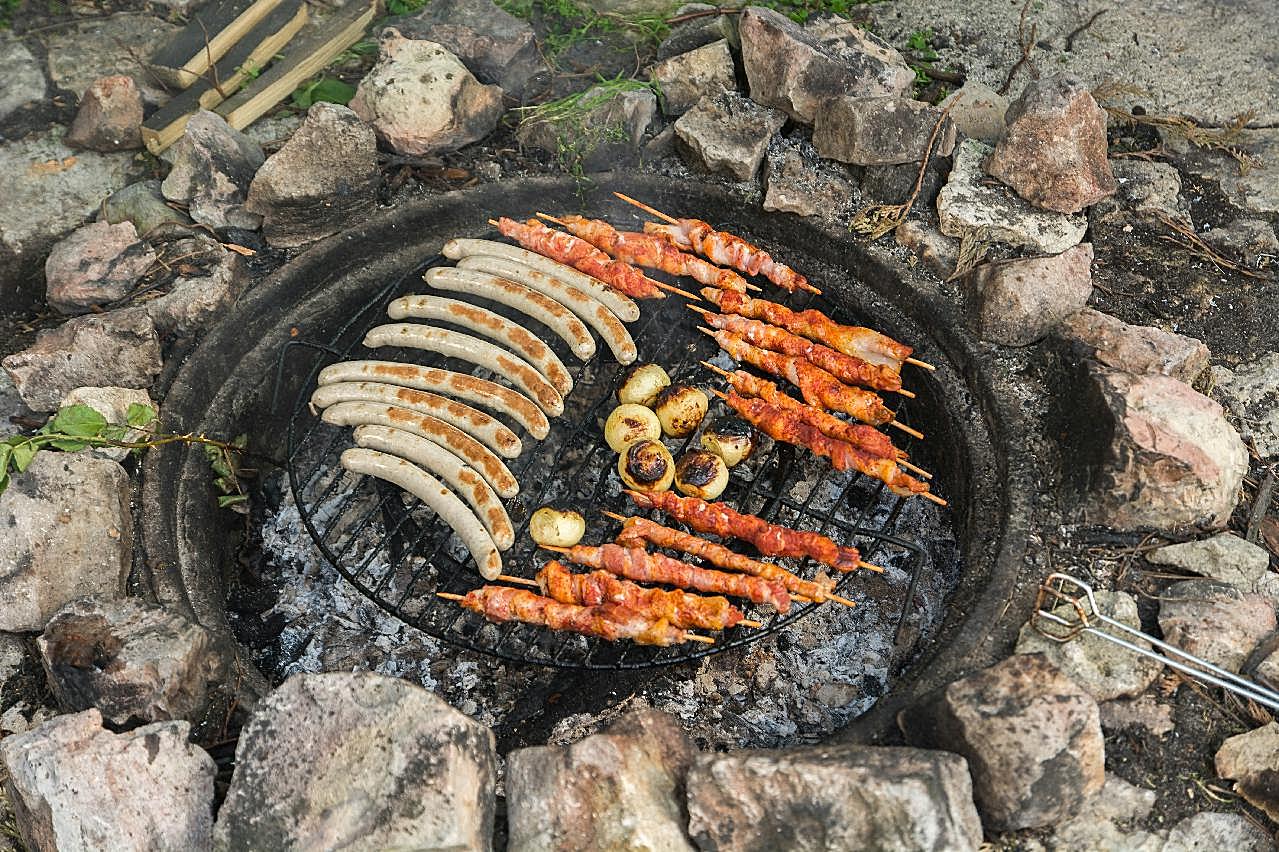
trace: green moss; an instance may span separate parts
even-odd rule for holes
[[[770,8],[786,15],[798,23],[804,23],[814,15],[824,13],[846,16],[856,7],[883,1],[881,0],[754,0],[751,4]]]
[[[22,0],[0,0],[0,29],[10,29],[12,22],[12,17],[21,4]]]

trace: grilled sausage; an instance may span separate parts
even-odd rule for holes
[[[355,428],[353,436],[357,446],[396,456],[418,465],[428,472],[441,478],[473,508],[500,551],[508,550],[514,544],[514,531],[510,518],[497,495],[478,473],[447,450],[435,443],[407,431],[378,425],[367,424]]]
[[[557,416],[563,413],[563,400],[558,391],[533,367],[521,358],[486,341],[451,330],[410,323],[394,323],[375,327],[366,334],[363,342],[366,347],[396,346],[430,351],[477,364],[510,381],[535,400],[548,416]]]
[[[432,415],[478,439],[500,455],[509,458],[519,457],[522,447],[520,440],[513,432],[493,417],[469,406],[428,392],[376,382],[340,382],[317,387],[311,398],[311,403],[321,409],[345,401],[368,401],[385,403]]]
[[[639,309],[633,300],[592,276],[539,254],[504,242],[476,239],[454,239],[446,242],[441,252],[447,257],[454,260],[479,255],[502,258],[539,271],[561,282],[561,286],[568,286],[583,292],[602,304],[624,321],[631,322],[639,318]],[[561,302],[560,297],[547,293]]]
[[[362,448],[346,449],[339,458],[342,467],[354,473],[372,476],[394,484],[418,498],[455,531],[475,561],[482,577],[491,581],[501,574],[502,562],[497,546],[478,518],[462,501],[435,478],[411,462],[378,451]]]
[[[377,425],[406,430],[443,446],[479,472],[500,496],[509,499],[519,492],[518,482],[501,460],[473,438],[435,417],[392,405],[359,401],[337,403],[324,410],[321,417],[324,422],[339,426]]]

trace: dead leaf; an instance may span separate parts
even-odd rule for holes
[[[1279,557],[1279,518],[1272,516],[1267,516],[1261,521],[1260,528],[1261,537],[1272,556]]]
[[[243,256],[251,257],[256,255],[256,251],[244,246],[232,243],[222,243],[222,246]]]

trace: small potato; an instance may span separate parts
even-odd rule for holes
[[[535,511],[530,519],[529,530],[533,539],[538,545],[545,546],[571,547],[579,543],[585,532],[585,521],[580,513],[570,510],[560,510],[547,506]]]
[[[703,447],[719,456],[729,468],[733,467],[750,457],[755,449],[758,437],[754,427],[739,418],[725,416],[718,418],[703,431],[700,441]]]
[[[708,411],[709,403],[707,395],[701,390],[685,385],[672,385],[659,394],[653,406],[659,420],[663,431],[667,436],[681,438],[686,437],[694,432]]]
[[[658,440],[661,436],[661,425],[656,413],[642,405],[632,403],[620,405],[612,411],[606,421],[604,430],[606,442],[613,451],[621,453],[632,444],[641,440]]]
[[[713,452],[699,449],[690,451],[684,454],[676,465],[675,484],[680,493],[706,500],[716,500],[723,492],[729,481],[729,473],[725,461]]]
[[[623,404],[636,404],[651,407],[659,393],[671,384],[671,378],[661,366],[651,363],[639,363],[629,368],[617,392],[619,402]]]
[[[627,488],[644,492],[657,492],[669,490],[674,478],[674,461],[670,453],[659,440],[645,440],[632,444],[618,459],[618,473]]]

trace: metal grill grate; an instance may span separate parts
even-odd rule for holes
[[[292,340],[285,351],[300,346],[314,354],[315,362],[299,394],[288,425],[288,470],[293,496],[304,525],[327,560],[365,596],[406,623],[444,641],[507,660],[566,668],[613,670],[668,665],[713,654],[760,639],[813,612],[817,605],[796,603],[786,616],[755,613],[765,622],[763,629],[732,628],[717,635],[715,645],[688,644],[663,648],[607,642],[516,623],[494,624],[435,595],[436,590],[461,594],[482,583],[467,552],[450,530],[418,501],[371,477],[356,477],[341,470],[337,457],[351,445],[350,430],[326,425],[307,408],[320,369],[339,360],[382,357],[495,377],[468,364],[413,350],[369,351],[360,344],[367,329],[387,321],[385,306],[401,294],[430,291],[419,276],[426,268],[446,261],[436,255],[381,290],[327,341]],[[890,591],[884,577],[860,571],[840,578],[838,593],[852,597],[898,598],[899,629],[909,610],[924,557],[921,546],[899,527],[904,502],[880,483],[853,472],[836,472],[809,453],[765,439],[764,450],[733,470],[722,501],[781,524],[824,532],[844,543],[857,543],[868,562],[887,562],[909,572],[909,586]],[[508,465],[521,483],[521,493],[506,504],[517,533],[526,531],[530,512],[547,503],[579,509],[588,519],[587,545],[610,541],[621,525],[598,514],[601,508],[632,515],[637,511],[621,490],[613,453],[603,441],[602,423],[615,401],[613,394],[624,368],[612,361],[605,346],[586,364],[572,357],[552,333],[541,334],[573,373],[575,386],[545,442],[526,437],[524,453]],[[695,330],[696,318],[678,297],[641,303],[642,317],[630,326],[642,359],[661,362],[675,381],[722,388],[723,381],[699,364],[716,358],[716,343]],[[505,572],[531,578],[545,558],[526,535],[517,534],[517,545],[503,555]],[[823,298],[804,293],[786,299],[794,308],[817,307],[840,321],[857,321]],[[821,566],[788,560],[788,567],[810,579]],[[713,400],[708,419],[728,412],[722,401]],[[527,318],[486,302],[484,306],[526,323]],[[900,406],[897,419],[909,423],[909,409]],[[672,450],[677,458],[696,436]]]

